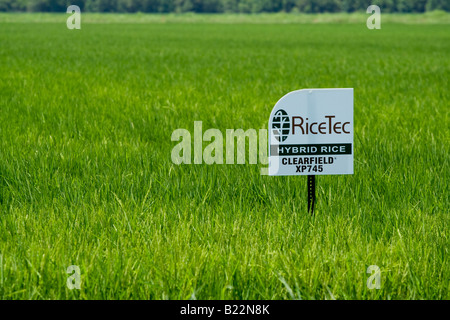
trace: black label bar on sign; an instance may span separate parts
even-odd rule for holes
[[[291,145],[270,145],[270,156],[288,156],[311,155],[348,155],[352,153],[352,144],[313,144]]]

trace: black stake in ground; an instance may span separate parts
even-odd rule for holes
[[[315,197],[315,175],[308,175],[307,178],[308,198],[308,213],[309,211],[312,215],[314,211]]]

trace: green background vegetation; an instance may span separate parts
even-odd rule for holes
[[[449,126],[450,24],[382,23],[382,30],[367,30],[364,14],[358,23],[275,23],[271,16],[250,17],[252,23],[240,23],[241,16],[223,16],[228,23],[194,23],[197,16],[170,16],[171,23],[133,23],[134,14],[118,24],[83,23],[81,31],[66,29],[67,14],[45,16],[54,23],[24,23],[35,15],[21,15],[20,22],[6,22],[12,15],[0,15],[0,299],[418,299],[449,299],[449,162]],[[193,121],[203,120],[203,129],[265,128],[273,105],[285,94],[299,88],[353,87],[355,96],[355,175],[318,177],[316,215],[306,214],[306,177],[271,177],[259,175],[261,165],[174,165],[171,161],[171,133],[179,127],[193,131]],[[81,266],[81,290],[68,290],[66,268],[71,265]],[[381,290],[369,290],[366,286],[368,265],[381,267]],[[123,15],[96,16],[104,22],[121,21]],[[290,16],[277,15],[281,22],[290,21]]]
[[[365,11],[370,4],[380,5],[383,13],[396,12],[422,12],[436,10],[450,11],[450,1],[446,0],[330,0],[0,0],[0,11],[29,11],[34,12],[39,11],[64,12],[69,5],[78,5],[84,12],[156,12],[163,13],[174,12],[178,13],[185,12],[208,13],[250,13],[273,12],[300,12],[309,13]]]

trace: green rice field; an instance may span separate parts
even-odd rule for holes
[[[370,31],[366,26],[367,14],[343,15],[148,15],[82,14],[81,30],[67,30],[65,14],[0,14],[0,299],[450,299],[449,243],[450,14],[382,16],[382,29]],[[273,105],[287,92],[304,88],[354,88],[354,175],[319,176],[317,180],[317,201],[314,216],[307,212],[305,176],[274,177],[259,174],[266,164],[173,164],[171,132],[181,127],[193,133],[195,121],[202,121],[203,129],[257,129],[266,128]],[[81,289],[69,290],[67,267],[80,266]],[[367,268],[372,265],[380,267],[380,289],[369,289]]]

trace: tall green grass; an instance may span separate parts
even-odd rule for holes
[[[449,299],[449,167],[449,123],[450,27],[445,24],[382,24],[382,30],[367,30],[365,22],[352,24],[132,24],[83,24],[81,30],[68,30],[63,23],[0,23],[0,299]],[[261,177],[259,165],[174,165],[171,161],[171,132],[179,127],[193,131],[193,121],[203,121],[203,129],[265,128],[273,105],[284,93],[301,88],[352,87],[355,94],[355,172],[354,176],[319,176],[315,216],[306,214],[306,177]],[[81,266],[81,290],[68,290],[66,268],[71,265]],[[381,289],[367,289],[367,266],[378,265],[381,269]]]

